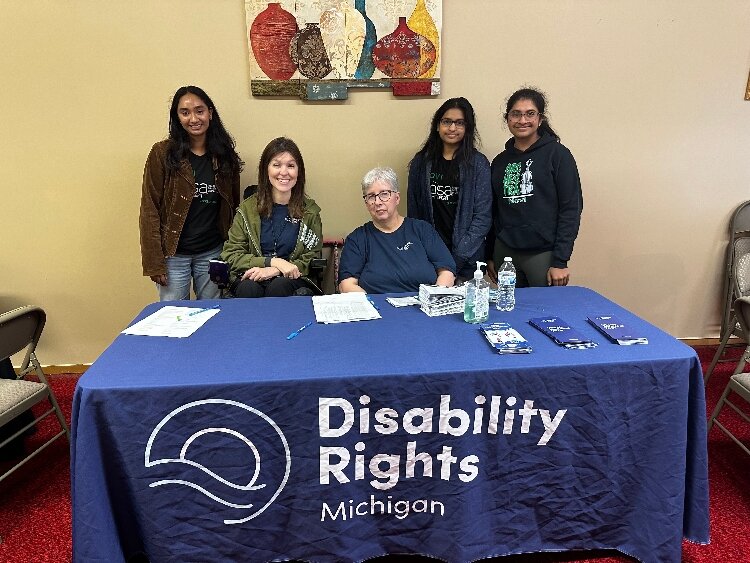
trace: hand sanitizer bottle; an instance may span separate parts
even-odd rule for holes
[[[477,262],[477,267],[474,273],[473,279],[466,282],[465,286],[466,292],[465,301],[464,318],[465,322],[472,323],[479,323],[487,321],[489,314],[489,284],[484,278],[481,266],[486,266],[485,262]]]

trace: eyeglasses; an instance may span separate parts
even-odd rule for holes
[[[449,128],[453,125],[460,129],[464,129],[466,125],[466,121],[462,119],[453,120],[446,118],[442,118],[440,121],[440,125],[444,127]]]
[[[398,193],[394,190],[384,190],[377,193],[370,194],[362,196],[367,205],[371,205],[376,202],[376,198],[384,203],[390,200],[393,193]]]
[[[523,116],[530,120],[534,119],[537,115],[541,115],[541,113],[535,110],[530,110],[523,112],[517,110],[513,110],[508,113],[509,118],[516,121],[520,120]]]

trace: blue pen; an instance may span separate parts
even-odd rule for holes
[[[301,327],[297,330],[289,334],[286,339],[290,340],[295,337],[301,332],[305,329],[312,325],[312,321],[311,321]]]
[[[203,308],[196,311],[191,312],[186,316],[191,316],[204,312],[215,309],[220,309],[220,304],[219,306],[218,304],[211,307]]]
[[[374,301],[369,295],[367,295],[367,299],[373,306],[376,310],[379,310],[379,308]]]

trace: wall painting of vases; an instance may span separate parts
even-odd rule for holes
[[[346,99],[349,88],[391,88],[396,96],[439,95],[442,27],[442,0],[283,0],[276,2],[245,0],[248,44],[252,94],[258,96],[299,96],[304,99],[319,100]]]

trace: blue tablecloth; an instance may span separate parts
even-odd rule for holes
[[[459,562],[512,553],[613,548],[644,561],[680,561],[682,537],[707,543],[709,531],[705,404],[700,365],[693,350],[588,288],[518,289],[516,309],[509,314],[491,310],[490,321],[508,320],[533,346],[531,355],[496,355],[476,327],[457,315],[429,318],[417,308],[394,308],[375,295],[382,320],[333,325],[314,324],[290,341],[285,336],[314,318],[310,298],[224,300],[220,311],[193,335],[185,339],[120,335],[78,382],[73,405],[72,480],[74,561],[121,561],[140,551],[155,561],[359,561],[387,553],[414,553]],[[555,314],[600,344],[593,350],[565,350],[526,323],[529,318]],[[614,314],[649,339],[649,345],[621,346],[610,343],[584,320],[591,314]],[[162,306],[153,303],[138,316],[139,320]]]

